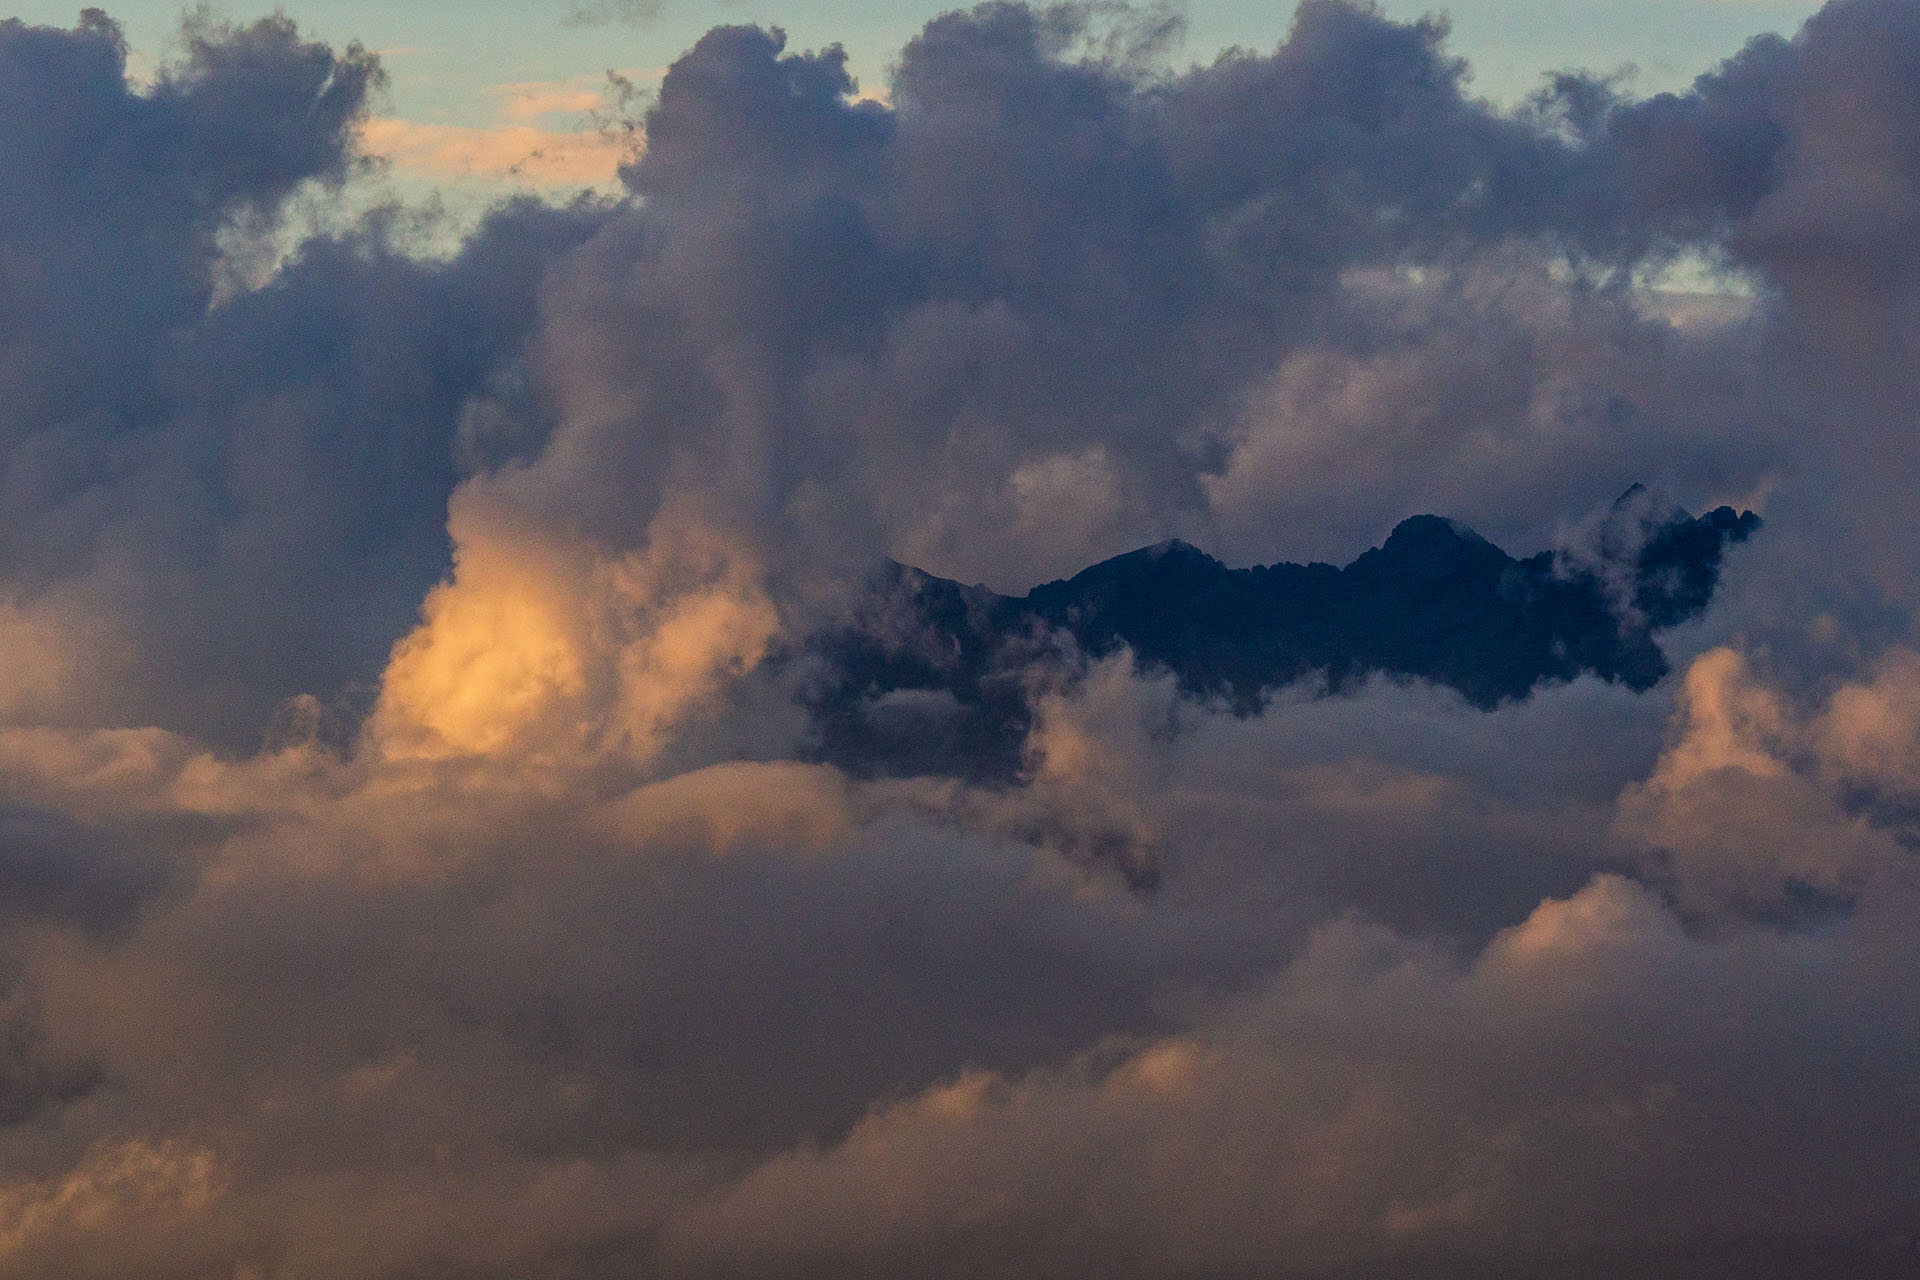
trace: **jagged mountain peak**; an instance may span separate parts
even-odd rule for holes
[[[813,642],[829,673],[811,696],[819,756],[860,770],[1003,778],[1017,775],[1030,716],[1026,667],[1128,650],[1143,668],[1169,672],[1193,696],[1222,699],[1241,714],[1257,714],[1273,690],[1312,677],[1335,693],[1375,674],[1444,684],[1483,709],[1528,696],[1538,685],[1590,673],[1637,690],[1648,688],[1668,670],[1653,633],[1700,613],[1712,596],[1725,547],[1744,541],[1760,526],[1759,516],[1722,507],[1698,519],[1679,511],[1633,540],[1606,539],[1582,558],[1546,551],[1519,561],[1462,523],[1435,515],[1412,516],[1346,567],[1284,563],[1238,570],[1175,538],[1106,560],[1016,598],[958,584],[891,561],[873,591],[883,601]],[[906,702],[895,696],[905,689],[943,695]]]

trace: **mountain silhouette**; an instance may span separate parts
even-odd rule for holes
[[[1446,685],[1483,710],[1587,673],[1643,691],[1669,670],[1653,634],[1701,613],[1714,593],[1725,548],[1750,538],[1761,518],[1723,506],[1697,518],[1677,509],[1658,519],[1635,514],[1646,498],[1637,485],[1620,498],[1592,551],[1544,551],[1521,561],[1457,522],[1426,514],[1401,521],[1385,542],[1342,568],[1318,562],[1234,569],[1178,539],[1127,553],[1014,598],[888,561],[844,625],[812,639],[821,674],[805,697],[813,717],[811,754],[863,774],[942,774],[989,782],[1017,778],[1038,675],[1073,671],[1077,655],[1099,659],[1126,647],[1144,672],[1168,672],[1194,697],[1222,700],[1239,715],[1259,714],[1274,691],[1309,679],[1335,694],[1377,674]]]

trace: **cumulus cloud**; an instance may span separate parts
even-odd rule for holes
[[[368,111],[378,59],[305,40],[292,20],[189,23],[180,58],[135,84],[117,27],[92,10],[72,29],[0,26],[0,1275],[365,1280],[420,1276],[1874,1275],[1916,1267],[1914,1124],[1920,568],[1912,547],[1920,25],[1898,0],[1834,0],[1793,37],[1760,37],[1680,93],[1637,100],[1609,81],[1563,73],[1516,112],[1474,100],[1441,21],[1393,22],[1366,4],[1309,0],[1277,46],[1174,67],[1163,13],[996,3],[937,17],[903,49],[884,96],[861,96],[839,47],[795,52],[777,29],[717,27],[667,72],[612,196],[502,202],[450,254],[415,253],[399,208],[300,233],[295,209],[348,200],[369,156],[405,141]],[[1599,574],[1677,504],[1766,506],[1703,616],[1661,633],[1672,675],[1642,692],[1583,676],[1484,707],[1420,681],[1303,682],[1235,707],[1041,629],[1008,639],[988,671],[1023,707],[1001,769],[957,768],[935,741],[959,704],[940,688],[865,691],[925,769],[846,771],[813,752],[826,629],[853,624],[930,665],[953,659],[872,581],[885,557],[1012,592],[1174,534],[1242,563],[1352,557],[1422,510]],[[580,104],[549,86],[511,98],[516,128]],[[1709,302],[1683,317],[1659,282],[1690,270]],[[233,261],[278,236],[293,249],[251,275]]]

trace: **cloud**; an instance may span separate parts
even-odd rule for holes
[[[0,56],[31,94],[11,99],[0,132],[7,164],[42,177],[12,185],[5,227],[8,302],[0,326],[7,408],[0,417],[11,528],[0,558],[14,661],[6,685],[10,713],[41,723],[174,726],[250,749],[279,701],[372,679],[446,561],[444,513],[462,407],[529,321],[547,234],[576,235],[596,214],[522,206],[500,212],[454,263],[416,261],[398,247],[390,223],[308,238],[262,287],[233,294],[225,264],[249,244],[279,235],[286,200],[329,200],[357,169],[355,142],[379,67],[368,54],[305,42],[288,19],[235,29],[200,23],[189,30],[184,58],[138,92],[124,79],[117,28],[92,18],[72,32],[0,25]],[[238,629],[208,625],[214,616],[249,621]]]
[[[389,117],[369,118],[360,130],[360,144],[366,153],[392,162],[400,171],[442,180],[472,178],[512,179],[549,187],[601,187],[611,185],[627,153],[626,143],[591,130],[561,131],[520,124],[488,128],[427,123]],[[557,106],[514,99],[510,109],[536,115],[553,110],[585,110],[594,105],[577,106],[575,97],[562,97]]]
[[[55,1255],[46,1247],[57,1240],[69,1259],[101,1260],[101,1243],[119,1233],[150,1233],[168,1221],[192,1220],[202,1215],[225,1191],[223,1177],[210,1151],[178,1143],[156,1143],[136,1139],[97,1146],[66,1176],[37,1183],[14,1184],[0,1193],[0,1256],[48,1259]]]
[[[662,7],[654,0],[572,0],[563,18],[562,25],[569,27],[591,27],[615,24],[642,26],[657,21]]]
[[[777,610],[765,593],[755,558],[680,512],[663,512],[650,530],[647,548],[615,559],[597,556],[588,548],[540,546],[489,508],[481,488],[458,492],[450,522],[457,543],[453,578],[427,595],[422,625],[396,646],[370,726],[385,751],[403,754],[518,755],[528,747],[566,753],[611,748],[648,761],[680,718],[717,693],[723,680],[758,666],[781,627]],[[595,703],[606,720],[594,724]]]
[[[903,49],[884,95],[860,97],[839,47],[795,52],[778,30],[716,27],[672,65],[644,117],[644,148],[547,151],[547,173],[613,173],[618,191],[503,200],[448,253],[419,252],[404,207],[348,214],[369,154],[486,169],[551,146],[553,113],[591,109],[577,83],[512,87],[500,131],[453,135],[370,114],[377,60],[303,39],[292,20],[189,24],[180,58],[134,84],[117,28],[91,12],[72,30],[0,25],[0,1274],[169,1277],[1076,1275],[1860,1275],[1914,1268],[1915,797],[1920,794],[1920,575],[1911,543],[1920,27],[1897,0],[1835,0],[1793,37],[1763,37],[1670,96],[1568,74],[1516,112],[1472,99],[1441,22],[1312,0],[1275,47],[1174,67],[1163,14],[997,3],[937,17]],[[1425,509],[1521,549],[1611,547],[1661,509],[1605,505],[1636,479],[1694,509],[1765,500],[1768,531],[1729,560],[1712,606],[1662,634],[1674,675],[1641,692],[1583,677],[1481,710],[1446,688],[1382,678],[1276,692],[1256,715],[1044,633],[1015,638],[990,670],[1028,707],[998,772],[945,767],[952,694],[863,698],[933,765],[911,777],[864,776],[808,757],[822,631],[853,619],[930,665],[954,658],[867,584],[884,556],[1011,591],[1174,534],[1242,563],[1352,556]],[[1683,322],[1663,281],[1686,269],[1715,319]]]
[[[583,76],[557,81],[526,81],[491,86],[498,120],[490,126],[453,125],[377,116],[362,121],[357,140],[362,153],[388,163],[402,174],[433,181],[479,180],[548,190],[574,188],[618,190],[618,169],[633,159],[638,142],[622,117],[634,92],[632,84],[611,71],[602,77]]]
[[[1793,985],[1786,966],[1830,961],[1825,943],[1769,940],[1722,955],[1686,934],[1648,892],[1620,878],[1602,877],[1568,899],[1546,901],[1468,964],[1347,924],[1321,931],[1273,985],[1217,1009],[1201,1029],[1014,1078],[970,1071],[873,1112],[830,1148],[783,1153],[669,1221],[665,1237],[673,1257],[704,1257],[744,1275],[823,1265],[828,1257],[909,1258],[929,1239],[953,1256],[952,1273],[1018,1274],[1007,1253],[1068,1275],[1232,1272],[1283,1255],[1299,1274],[1424,1274],[1492,1238],[1527,1260],[1494,1274],[1601,1274],[1607,1258],[1636,1257],[1656,1275],[1712,1274],[1679,1243],[1712,1232],[1815,1230],[1840,1203],[1819,1190],[1812,1171],[1833,1148],[1782,1110],[1754,1132],[1764,1150],[1797,1153],[1784,1163],[1718,1158],[1693,1146],[1717,1122],[1700,1089],[1751,1030],[1741,1018],[1688,1021],[1734,965],[1776,992]],[[1895,1199],[1845,1209],[1891,1228],[1903,1212]],[[1891,1167],[1896,1144],[1865,1142],[1848,1148],[1878,1168]],[[1749,1079],[1791,1089],[1792,1066],[1748,1065]],[[1820,1113],[1821,1086],[1809,1081],[1805,1104]],[[1621,1231],[1653,1246],[1621,1252]],[[1873,1258],[1875,1246],[1852,1245],[1841,1256]],[[1905,1260],[1908,1246],[1892,1243],[1882,1257]]]

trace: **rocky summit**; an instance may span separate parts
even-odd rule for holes
[[[1177,539],[1127,553],[1014,598],[888,561],[844,625],[812,639],[821,674],[808,693],[816,757],[868,774],[946,774],[986,781],[1017,776],[1036,689],[1070,677],[1081,662],[1129,649],[1142,671],[1170,673],[1186,693],[1258,715],[1274,691],[1308,680],[1335,694],[1375,675],[1445,684],[1482,710],[1528,696],[1537,686],[1590,674],[1640,691],[1652,687],[1669,669],[1654,635],[1699,614],[1713,596],[1725,551],[1759,529],[1760,517],[1724,506],[1696,518],[1682,510],[1636,522],[1623,518],[1641,490],[1623,495],[1592,549],[1544,551],[1519,560],[1457,522],[1433,515],[1414,516],[1344,568],[1318,563],[1233,568]]]

